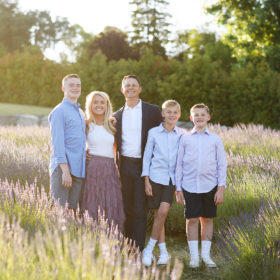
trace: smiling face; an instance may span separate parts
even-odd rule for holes
[[[192,111],[190,118],[190,120],[194,123],[195,129],[201,131],[205,129],[207,125],[207,123],[210,119],[210,116],[205,108],[194,108]]]
[[[78,78],[72,77],[65,80],[63,87],[62,85],[62,90],[64,93],[64,97],[68,100],[73,102],[76,103],[78,99],[81,94],[81,80]]]
[[[133,78],[128,78],[123,81],[121,91],[124,95],[127,101],[128,100],[134,99],[137,100],[139,99],[139,94],[141,93],[142,89],[137,80]]]
[[[94,116],[98,116],[105,115],[106,108],[107,104],[105,98],[97,94],[93,97],[91,108],[92,112]]]
[[[180,110],[181,109],[177,106],[169,106],[171,107],[164,108],[162,111],[162,115],[164,119],[165,124],[169,125],[170,126],[175,126],[176,123],[179,119],[181,115]]]

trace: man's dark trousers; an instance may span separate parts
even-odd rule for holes
[[[125,236],[130,238],[135,241],[136,246],[142,251],[145,245],[146,229],[147,214],[146,207],[146,199],[145,190],[144,179],[141,175],[142,171],[142,159],[132,158],[121,156],[121,164],[120,173],[122,185],[123,200],[126,219],[124,226]]]

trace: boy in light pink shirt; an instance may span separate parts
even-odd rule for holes
[[[207,267],[217,267],[210,256],[210,251],[213,232],[213,219],[216,215],[217,205],[223,203],[223,195],[226,184],[226,171],[227,165],[226,160],[226,156],[223,144],[219,136],[208,131],[207,124],[210,119],[210,115],[208,107],[203,104],[196,104],[191,109],[191,114],[190,118],[194,125],[193,130],[187,134],[183,135],[180,141],[178,152],[175,175],[176,187],[177,193],[176,198],[179,203],[184,205],[185,209],[186,227],[189,248],[191,257],[189,266],[195,268],[199,266],[198,241],[198,234],[199,221],[201,224],[201,256],[203,261]]]

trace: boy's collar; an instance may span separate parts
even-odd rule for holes
[[[164,131],[168,131],[164,128],[163,124],[165,123],[163,121],[160,125],[160,130],[161,132]],[[173,129],[171,130],[173,131],[177,133],[178,133],[179,129],[176,125],[175,125]]]
[[[206,127],[203,132],[201,132],[201,134],[204,133],[208,135],[210,135],[210,133],[207,127]],[[191,131],[191,134],[200,133],[200,131],[196,130],[198,129],[193,128]]]

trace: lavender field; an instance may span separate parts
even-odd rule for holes
[[[0,279],[204,279],[280,279],[280,132],[257,126],[238,126],[230,129],[214,126],[209,127],[222,137],[227,152],[228,162],[228,176],[225,203],[219,206],[215,226],[213,256],[219,267],[218,269],[208,269],[202,266],[197,270],[191,270],[187,267],[188,257],[185,246],[183,208],[174,202],[166,224],[167,242],[172,258],[171,264],[163,268],[154,266],[148,269],[142,268],[138,255],[129,255],[130,246],[114,228],[107,229],[105,221],[101,219],[98,224],[94,223],[86,216],[84,223],[74,220],[70,214],[58,206],[51,207],[48,195],[49,190],[48,167],[50,151],[50,134],[47,128],[0,127],[0,271]]]

